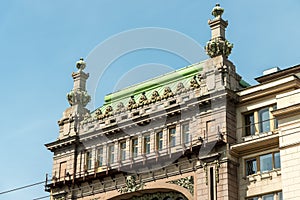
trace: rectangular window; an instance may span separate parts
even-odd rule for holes
[[[274,168],[276,169],[281,168],[280,153],[278,152],[276,153],[274,153]]]
[[[163,149],[163,132],[161,131],[157,133],[156,134],[156,147],[158,151]]]
[[[132,138],[132,157],[135,158],[138,156],[138,138],[134,138],[133,140]]]
[[[103,165],[103,147],[100,147],[97,151],[97,163],[98,167],[102,167]]]
[[[189,124],[183,124],[182,127],[182,131],[183,143],[188,144],[186,143],[190,143],[191,140],[190,135]]]
[[[92,168],[92,152],[88,151],[87,153],[86,151],[86,169],[89,170]]]
[[[144,138],[144,152],[145,154],[149,154],[150,152],[150,135],[145,135]]]
[[[120,142],[120,160],[122,161],[126,160],[126,142],[124,141],[122,142]]]
[[[175,127],[171,127],[173,128],[169,128],[169,145],[170,147],[174,147],[176,144],[176,131]]]
[[[67,162],[65,161],[60,163],[59,176],[60,179],[64,178],[66,175]]]
[[[279,192],[278,195],[278,200],[283,200],[283,196],[282,192]]]
[[[265,132],[269,132],[270,130],[270,121],[269,108],[266,108],[262,109],[258,111],[259,119],[259,125],[260,131],[261,133]]]
[[[108,163],[110,164],[114,163],[114,152],[115,154],[114,149],[114,145],[110,145],[109,147],[108,145]]]
[[[245,115],[245,128],[246,136],[253,135],[255,134],[255,126],[254,117],[254,113],[250,113],[250,114]]]
[[[247,200],[259,200],[259,198],[257,197],[250,197],[252,198],[247,198]]]
[[[248,159],[250,160],[246,160],[246,174],[247,176],[253,174],[257,173],[257,163],[256,159]]]
[[[264,195],[262,196],[262,200],[274,200],[274,194],[267,194],[269,195]]]
[[[260,156],[260,170],[261,172],[265,172],[269,171],[273,169],[272,162],[272,154],[265,154],[267,155]]]

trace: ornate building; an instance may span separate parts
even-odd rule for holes
[[[45,146],[54,153],[52,177],[46,180],[46,190],[49,191],[53,200],[66,199],[95,200],[144,199],[157,200],[232,199],[282,199],[282,193],[286,199],[297,199],[300,183],[300,179],[290,180],[300,175],[299,162],[296,158],[300,157],[298,132],[299,124],[300,66],[278,71],[257,78],[258,85],[250,87],[236,72],[234,64],[228,60],[233,45],[226,40],[225,32],[228,22],[222,19],[223,9],[217,4],[212,12],[214,19],[209,21],[212,37],[205,48],[210,58],[206,60],[105,96],[105,104],[92,112],[85,108],[90,99],[86,89],[86,80],[90,76],[83,71],[87,64],[81,59],[76,64],[78,71],[73,73],[74,87],[66,97],[70,104],[59,121],[59,136],[57,140]]]

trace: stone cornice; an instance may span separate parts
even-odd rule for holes
[[[300,88],[300,80],[298,77],[294,76],[289,76],[291,77],[286,77],[285,80],[278,80],[278,82],[270,83],[266,84],[262,84],[248,88],[238,93],[240,103],[243,103],[263,98],[270,95],[275,95],[283,91],[285,91],[292,90]]]
[[[238,157],[250,154],[253,154],[265,150],[279,147],[279,134],[277,133],[270,135],[256,139],[251,140],[241,143],[233,145],[230,148],[231,152],[229,153],[232,154],[234,156]]]
[[[272,111],[273,117],[274,115],[277,119],[281,119],[289,117],[296,115],[299,115],[300,109],[300,103],[287,107],[283,108]]]
[[[73,137],[68,137],[64,139],[60,139],[50,143],[45,144],[45,145],[47,148],[49,150],[53,152],[55,149],[60,148],[67,146],[68,146],[75,143],[78,139],[78,137],[76,136],[71,136]]]
[[[298,65],[297,65],[293,67],[283,70],[282,70],[278,72],[269,74],[259,77],[258,77],[254,79],[260,83],[264,83],[267,82],[274,81],[274,79],[278,79],[283,77],[284,76],[288,76],[292,74],[299,73],[300,71],[300,64]]]

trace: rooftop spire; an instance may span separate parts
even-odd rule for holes
[[[212,14],[215,18],[213,20],[209,20],[208,23],[211,29],[211,38],[207,43],[205,49],[208,55],[212,58],[220,55],[224,55],[225,57],[229,56],[233,47],[233,44],[226,40],[225,34],[225,30],[228,24],[228,21],[224,21],[222,18],[222,15],[224,11],[224,9],[220,7],[220,4],[216,4],[212,11]]]

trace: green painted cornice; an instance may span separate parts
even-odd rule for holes
[[[144,92],[150,91],[156,89],[156,88],[160,88],[166,85],[178,82],[184,80],[193,76],[197,74],[202,71],[204,66],[203,67],[204,60],[203,62],[197,63],[178,70],[176,70],[167,74],[157,77],[141,83],[134,85],[113,93],[106,95],[104,99],[105,100],[104,105],[105,107],[105,105],[117,102],[125,98],[128,98],[132,96],[135,96]]]

